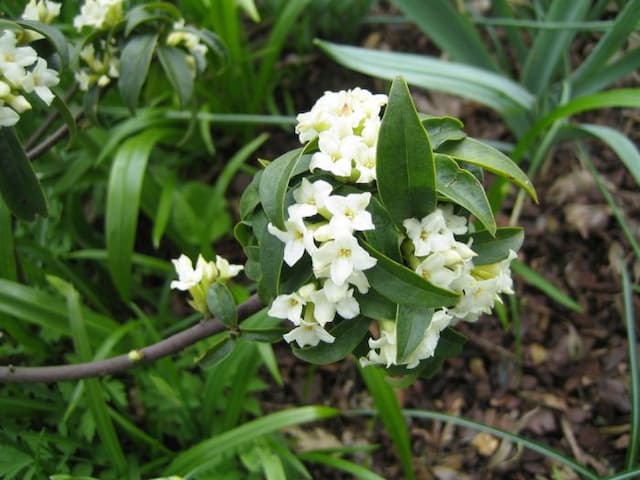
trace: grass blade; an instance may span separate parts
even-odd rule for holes
[[[150,129],[127,140],[116,152],[109,179],[105,220],[106,244],[108,255],[108,266],[113,280],[121,296],[125,301],[129,301],[131,297],[131,268],[142,186],[149,154],[155,143],[167,134],[169,130],[161,129]]]
[[[549,298],[553,300],[557,303],[575,312],[582,312],[583,310],[582,306],[573,299],[559,290],[557,286],[552,284],[545,278],[518,260],[514,260],[511,264],[512,271],[521,276],[524,281],[534,287],[546,294]]]
[[[640,186],[640,153],[634,143],[627,137],[615,129],[606,126],[590,124],[579,124],[573,128],[589,134],[599,139],[608,145],[618,156],[625,165],[639,186]]]
[[[215,190],[219,198],[223,198],[228,186],[237,172],[250,157],[269,137],[268,133],[263,133],[239,149],[226,164],[223,170],[216,181],[215,186]]]
[[[603,67],[595,73],[575,84],[572,89],[574,97],[591,94],[599,91],[619,80],[621,78],[631,74],[640,68],[640,48],[636,47],[620,56],[618,59]]]
[[[109,414],[101,383],[98,379],[85,379],[88,404],[94,420],[98,434],[106,449],[111,460],[121,473],[126,471],[127,463]],[[62,293],[66,298],[70,329],[75,349],[81,361],[86,362],[92,360],[91,347],[84,321],[78,292],[74,289],[72,285],[56,277],[48,277],[50,283]]]
[[[328,407],[312,406],[306,406],[273,413],[246,423],[238,427],[223,433],[213,438],[203,441],[178,455],[168,468],[167,474],[191,475],[214,464],[219,460],[219,456],[244,444],[251,442],[264,435],[278,431],[286,427],[330,418],[338,414],[337,410]]]
[[[384,480],[384,478],[376,474],[365,467],[347,460],[325,453],[309,451],[298,454],[298,458],[303,461],[325,465],[352,475],[355,478],[365,480]]]
[[[640,108],[640,89],[616,89],[590,95],[576,98],[565,104],[560,106],[535,123],[518,142],[511,156],[514,161],[518,162],[531,147],[541,133],[550,125],[559,119],[569,117],[577,113],[595,109],[613,107],[631,107]]]
[[[415,479],[415,473],[413,469],[411,446],[407,424],[402,412],[397,398],[392,388],[386,383],[384,375],[379,368],[370,366],[365,368],[359,367],[360,372],[369,392],[373,398],[379,415],[381,418],[387,432],[391,439],[402,466],[404,473],[404,478],[411,479]]]
[[[637,258],[640,259],[640,245],[632,229],[625,219],[624,214],[618,206],[604,184],[600,176],[588,155],[585,151],[581,144],[577,143],[577,151],[578,157],[591,173],[601,193],[602,194],[619,224],[625,236],[629,242]]]
[[[549,459],[562,463],[589,480],[602,480],[597,474],[570,458],[549,447],[514,434],[510,432],[486,425],[463,417],[423,410],[403,410],[402,412],[409,417],[447,422],[461,427],[488,433],[495,436],[512,442],[539,453]]]
[[[448,0],[432,0],[428,2],[421,0],[392,0],[394,4],[401,9],[406,16],[410,19],[441,49],[449,54],[453,60],[488,70],[496,71],[497,67],[494,60],[481,39],[472,23],[467,16],[457,11]]]
[[[622,265],[622,288],[624,308],[624,316],[627,332],[627,337],[629,352],[630,375],[631,381],[631,405],[630,436],[629,445],[627,449],[625,465],[627,470],[637,467],[638,457],[640,450],[640,374],[637,355],[637,339],[635,329],[635,316],[631,283],[626,265]]]
[[[337,44],[316,40],[316,44],[328,55],[337,62],[346,67],[365,74],[385,79],[392,80],[397,76],[402,76],[411,84],[425,89],[441,91],[473,100],[493,108],[504,116],[513,125],[515,116],[522,115],[533,107],[534,101],[533,95],[518,84],[498,74],[465,64],[449,62],[423,55],[379,51]],[[523,125],[519,123],[513,127],[520,131]]]
[[[14,245],[12,218],[9,210],[1,197],[0,199],[0,278],[3,278],[14,281],[17,279],[17,275]]]
[[[524,64],[521,79],[523,85],[536,94],[540,94],[546,89],[563,58],[567,53],[572,40],[576,33],[574,30],[565,29],[561,30],[543,30],[538,32]],[[562,0],[554,0],[546,13],[545,20],[555,22],[569,22],[583,19],[590,5],[590,0],[576,0],[569,2]]]
[[[632,0],[627,2],[623,9],[619,12],[614,24],[600,40],[596,46],[587,58],[571,76],[569,80],[574,87],[578,87],[581,83],[591,77],[603,68],[612,55],[618,53],[632,32],[637,29],[638,22],[640,21],[640,0]]]

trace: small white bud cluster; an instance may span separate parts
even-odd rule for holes
[[[300,347],[317,345],[320,341],[332,343],[335,338],[324,327],[334,321],[336,313],[345,319],[355,318],[360,312],[359,304],[354,297],[354,287],[362,294],[368,293],[369,283],[363,272],[375,266],[376,262],[358,243],[355,232],[374,229],[371,214],[365,210],[371,198],[371,193],[340,195],[332,193],[333,187],[327,181],[319,180],[312,183],[303,178],[299,187],[292,192],[296,202],[289,207],[284,231],[269,224],[268,231],[285,243],[284,260],[289,266],[293,266],[307,253],[312,259],[314,280],[293,293],[280,295],[274,300],[268,314],[273,317],[290,320],[296,327],[283,337],[288,342],[295,341]]]
[[[123,0],[86,0],[80,10],[80,12],[74,19],[74,27],[79,31],[86,27],[89,27],[95,30],[106,30],[115,26],[123,20]]]
[[[197,311],[205,314],[208,310],[206,299],[207,291],[212,284],[216,282],[225,282],[231,278],[235,277],[244,267],[240,265],[232,265],[224,258],[217,255],[215,263],[211,261],[207,261],[199,254],[195,268],[194,268],[190,258],[183,254],[177,259],[173,259],[172,262],[178,275],[178,280],[171,281],[170,288],[182,291],[189,291],[192,297],[188,303]]]
[[[312,156],[310,170],[320,169],[331,172],[335,176],[345,181],[360,183],[370,183],[376,179],[376,147],[381,120],[379,116],[380,110],[387,102],[387,96],[382,94],[374,94],[364,89],[356,88],[352,90],[333,92],[326,92],[315,104],[310,111],[297,116],[298,123],[296,129],[300,142],[304,144],[318,138],[319,151]]]
[[[7,127],[15,125],[23,112],[32,108],[31,103],[24,97],[24,93],[35,93],[45,104],[50,105],[54,98],[50,88],[58,84],[59,80],[58,74],[55,70],[49,69],[46,60],[40,57],[32,47],[18,44],[18,40],[14,31],[10,30],[0,31],[0,127]]]
[[[189,31],[185,30],[185,22],[183,18],[173,23],[173,28],[166,38],[166,45],[175,47],[182,46],[188,51],[187,61],[195,73],[196,69],[201,72],[206,68],[206,56],[208,49],[206,45],[202,43],[197,35]]]
[[[46,24],[51,24],[53,20],[59,16],[61,7],[61,3],[45,0],[30,0],[25,7],[22,15],[22,19],[36,21]]]
[[[79,55],[83,65],[75,74],[75,78],[78,83],[81,90],[86,91],[96,83],[99,87],[105,87],[114,79],[119,77],[119,70],[120,66],[118,49],[115,43],[104,40],[99,40],[97,50],[93,43],[90,43],[81,50]]]

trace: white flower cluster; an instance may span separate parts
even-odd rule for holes
[[[166,42],[167,46],[183,46],[189,53],[187,60],[195,72],[196,66],[199,71],[205,70],[206,62],[206,55],[208,50],[207,46],[200,42],[200,38],[195,34],[185,30],[185,23],[184,19],[176,21],[173,25],[173,29],[167,37]]]
[[[312,183],[303,178],[300,186],[292,192],[295,202],[289,208],[284,232],[269,223],[268,231],[285,243],[284,260],[290,267],[298,262],[306,252],[312,259],[314,281],[303,286],[297,292],[277,296],[268,312],[272,317],[290,320],[296,327],[283,337],[288,342],[295,341],[300,347],[317,345],[320,341],[332,343],[335,338],[325,330],[325,326],[334,320],[336,313],[345,319],[355,318],[360,312],[359,304],[354,297],[354,287],[362,294],[368,293],[369,283],[363,272],[377,263],[359,244],[354,232],[374,229],[371,214],[365,210],[371,198],[371,193],[340,195],[332,193],[333,188],[327,181],[319,180]]]
[[[80,53],[80,57],[85,66],[76,71],[75,78],[78,83],[81,90],[86,91],[96,83],[99,87],[104,87],[108,85],[112,79],[118,78],[120,65],[117,46],[112,42],[108,42],[100,39],[98,53],[93,43],[90,43],[83,48]]]
[[[0,127],[14,126],[18,121],[21,114],[32,107],[29,101],[22,94],[34,92],[45,104],[50,105],[55,97],[49,88],[59,84],[58,74],[55,70],[49,69],[46,60],[38,56],[37,52],[31,46],[19,46],[15,32],[8,30],[3,30],[0,35]]]
[[[50,24],[53,20],[59,16],[61,7],[61,3],[45,0],[30,0],[25,7],[22,15],[22,19],[36,21],[46,24]]]
[[[195,269],[190,258],[183,254],[177,259],[173,259],[172,262],[178,275],[178,280],[171,281],[170,288],[182,291],[189,291],[193,298],[188,302],[194,309],[202,313],[206,313],[208,309],[206,301],[206,296],[208,288],[215,282],[219,281],[224,282],[236,276],[244,267],[240,265],[232,265],[224,258],[220,256],[216,256],[216,262],[207,261],[199,254]]]
[[[96,30],[106,30],[116,25],[123,20],[123,0],[86,0],[81,8],[80,12],[74,19],[74,26],[79,32],[85,27],[90,27]]]
[[[460,320],[472,322],[477,320],[482,313],[490,313],[496,301],[501,301],[500,293],[513,294],[509,265],[517,255],[511,250],[507,258],[495,264],[475,266],[472,258],[478,255],[469,245],[455,239],[455,235],[465,235],[468,231],[466,218],[454,214],[452,205],[445,205],[420,220],[412,218],[403,222],[413,251],[408,256],[408,261],[417,273],[436,286],[454,291],[460,295],[460,300],[454,307],[436,310],[417,348],[401,363],[412,369],[422,360],[434,355],[441,331],[454,322]],[[379,339],[369,339],[370,350],[366,358],[361,359],[362,365],[379,364],[389,366],[398,364],[396,356],[396,336],[395,321],[381,323]]]
[[[298,115],[296,131],[302,144],[318,138],[319,151],[312,156],[310,170],[320,169],[331,172],[335,176],[343,180],[359,183],[368,183],[376,180],[376,147],[381,120],[379,115],[381,107],[387,103],[387,96],[382,94],[373,94],[364,89],[356,88],[352,90],[333,92],[326,92],[315,104],[310,111]]]

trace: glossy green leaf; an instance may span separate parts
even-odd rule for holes
[[[425,280],[417,274],[403,265],[387,257],[368,244],[364,243],[365,249],[378,261],[375,267],[366,271],[366,275],[373,289],[383,296],[398,304],[413,305],[434,308],[455,305],[459,297],[456,293],[435,286]]]
[[[396,227],[389,216],[389,214],[376,196],[372,196],[369,205],[367,209],[371,214],[375,228],[365,232],[365,238],[374,248],[395,261],[401,261],[399,234]]]
[[[402,478],[409,479],[415,479],[415,473],[413,469],[413,457],[410,438],[406,420],[403,415],[396,395],[392,388],[386,383],[384,373],[380,368],[373,366],[363,368],[359,366],[359,370],[370,394],[373,398],[377,411],[393,444],[394,448],[402,466],[404,474]]]
[[[511,269],[513,273],[519,275],[525,282],[546,294],[551,299],[557,303],[575,312],[583,312],[583,307],[571,297],[561,291],[559,287],[549,282],[544,276],[530,268],[525,264],[515,259],[511,264]]]
[[[388,103],[381,123],[377,145],[376,162],[377,187],[383,204],[395,224],[401,227],[403,220],[413,217],[421,218],[434,211],[436,203],[436,184],[435,165],[433,155],[427,134],[418,116],[405,80],[397,77],[393,82],[390,90]]]
[[[0,191],[5,203],[11,212],[20,219],[30,221],[35,219],[36,214],[46,217],[48,213],[46,198],[29,160],[26,156],[22,146],[13,128],[0,128]]]
[[[447,143],[440,148],[440,152],[451,156],[457,160],[476,165],[496,174],[504,177],[513,182],[525,190],[536,202],[538,201],[536,192],[531,182],[525,173],[508,157],[498,150],[483,142],[468,137],[463,140],[458,142],[451,142]]]
[[[412,352],[413,353],[423,339],[424,333],[430,324],[433,314],[433,310],[423,306],[407,305],[401,304],[397,306],[396,323],[397,350],[396,355],[396,360],[400,363],[405,362]]]
[[[259,251],[261,275],[258,284],[258,293],[260,297],[264,302],[268,302],[280,293],[281,272],[283,267],[284,245],[279,239],[268,232],[265,225],[263,229],[261,238],[259,242]]]
[[[194,79],[192,70],[187,60],[187,54],[182,50],[176,47],[160,46],[157,49],[158,57],[167,77],[174,89],[177,93],[182,106],[187,105],[192,96],[194,87]]]
[[[37,32],[44,36],[53,46],[56,51],[60,56],[62,67],[65,68],[69,65],[69,52],[68,43],[65,37],[56,27],[31,20],[18,19],[14,21],[23,27]]]
[[[190,476],[200,471],[205,470],[219,461],[220,456],[243,445],[254,441],[264,435],[276,432],[284,428],[333,417],[339,414],[337,410],[326,407],[305,406],[269,414],[245,423],[240,426],[202,442],[177,455],[167,469],[166,474],[179,474],[183,476]]]
[[[127,140],[116,152],[109,179],[105,220],[106,244],[108,255],[108,266],[113,280],[122,298],[128,300],[131,296],[131,268],[133,251],[136,233],[141,191],[147,163],[150,152],[157,141],[167,135],[167,130],[155,129],[150,129]]]
[[[261,176],[259,186],[259,193],[260,201],[269,220],[273,225],[282,230],[285,230],[285,199],[289,183],[292,173],[304,150],[303,147],[290,151],[282,155],[270,163],[264,170]]]
[[[452,117],[428,117],[422,119],[422,123],[426,130],[433,150],[436,151],[438,147],[447,141],[461,140],[467,137],[463,130],[463,124],[459,119]]]
[[[206,299],[209,310],[217,320],[224,324],[225,326],[230,327],[237,325],[237,313],[235,301],[228,287],[224,283],[216,282],[208,288]]]
[[[235,340],[231,337],[230,332],[226,331],[218,334],[212,338],[210,346],[205,353],[196,360],[196,363],[200,365],[202,368],[206,369],[214,367],[226,359],[233,351],[236,344]]]
[[[498,70],[495,62],[473,24],[468,17],[460,12],[447,0],[431,0],[427,2],[420,0],[393,0],[394,4],[400,8],[411,21],[415,23],[442,51],[447,53],[453,60],[478,67],[487,70]]]
[[[123,49],[120,58],[120,74],[118,80],[118,86],[124,102],[133,113],[136,110],[140,93],[149,71],[150,64],[156,48],[158,38],[157,34],[145,34],[132,37],[127,43]]]
[[[360,316],[355,318],[341,321],[339,324],[329,330],[329,333],[335,337],[335,341],[331,343],[320,342],[316,347],[307,347],[303,348],[293,347],[293,352],[295,356],[309,363],[322,365],[335,363],[343,359],[350,354],[363,339],[368,331],[371,320]]]
[[[111,461],[120,472],[125,472],[127,463],[122,448],[107,409],[106,401],[100,379],[85,379],[85,385],[89,407],[99,436],[109,455]],[[67,309],[71,333],[75,349],[81,361],[87,362],[92,360],[91,347],[81,308],[79,295],[72,285],[56,277],[49,277],[49,282],[66,297]]]
[[[392,320],[395,318],[397,309],[397,304],[380,294],[375,289],[370,289],[366,294],[362,295],[356,293],[356,297],[360,307],[360,311],[361,315],[377,320]]]
[[[478,219],[491,234],[495,233],[496,227],[495,219],[484,189],[482,185],[474,175],[466,169],[460,168],[456,162],[450,157],[445,155],[436,154],[437,191],[446,198],[466,209]]]
[[[255,209],[260,203],[259,186],[261,177],[263,170],[259,170],[252,179],[248,186],[245,188],[239,203],[240,218],[245,221],[249,215],[252,214]]]
[[[125,31],[126,38],[141,24],[157,20],[170,23],[183,17],[180,11],[173,5],[167,2],[150,2],[146,4],[137,6],[128,10],[125,17],[126,22]]]
[[[509,249],[517,252],[520,248],[524,239],[524,232],[522,228],[516,227],[505,227],[497,229],[494,236],[487,231],[479,231],[462,237],[462,241],[465,242],[470,238],[474,238],[471,247],[478,255],[472,258],[474,265],[488,265],[503,260],[509,256]]]

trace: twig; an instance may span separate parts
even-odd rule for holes
[[[179,351],[199,341],[223,330],[223,326],[214,319],[209,319],[171,336],[155,344],[118,356],[103,360],[78,364],[34,367],[0,366],[0,383],[34,383],[39,382],[50,383],[68,380],[74,380],[97,376],[103,376],[120,372],[140,364],[150,363],[158,359]],[[256,294],[237,307],[238,319],[243,320],[263,307]]]
[[[33,148],[38,140],[48,129],[59,115],[59,110],[55,109],[46,118],[43,122],[29,138],[25,143],[25,149],[29,150]],[[67,103],[73,98],[78,89],[78,85],[76,82],[71,89],[66,93],[64,98],[64,102]]]
[[[33,160],[44,154],[57,143],[66,136],[69,130],[67,125],[65,123],[44,140],[31,149],[26,152],[27,157],[31,160]]]

